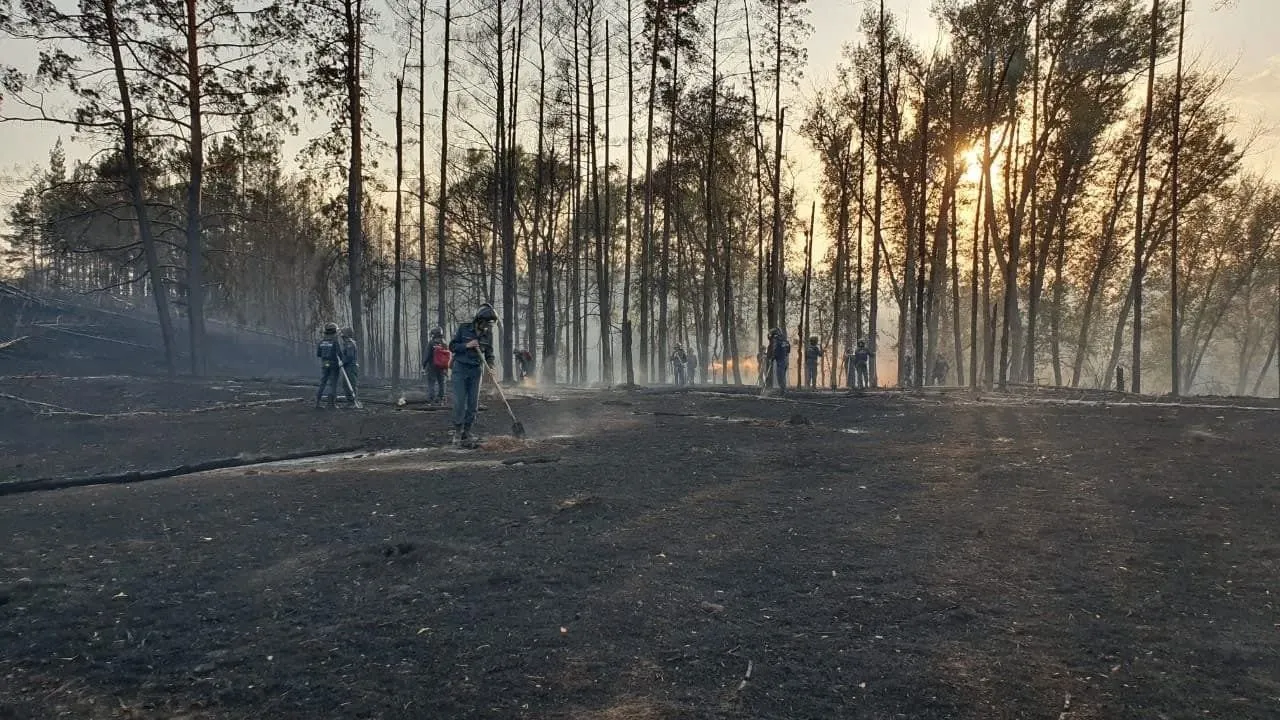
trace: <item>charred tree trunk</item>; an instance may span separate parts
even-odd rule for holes
[[[363,57],[363,0],[348,0],[343,4],[347,44],[344,67],[350,137],[349,160],[347,171],[347,227],[349,294],[352,327],[357,343],[364,343],[366,336],[364,332],[362,275],[364,242],[363,233],[363,111],[362,61]]]
[[[1181,110],[1182,106],[1183,58],[1185,30],[1186,0],[1181,0],[1179,14],[1179,24],[1174,99],[1171,156],[1171,197],[1172,209],[1170,267],[1171,344],[1170,351],[1171,373],[1171,394],[1177,398],[1181,393],[1180,378],[1181,374],[1180,341],[1181,330],[1179,312],[1179,271],[1180,259],[1179,236],[1181,208],[1180,183],[1180,163],[1182,144]],[[1275,346],[1267,359],[1268,366]]]
[[[426,244],[426,203],[427,183],[426,176],[426,80],[425,55],[426,5],[425,0],[419,0],[418,33],[419,46],[418,65],[419,112],[418,133],[418,243],[419,267],[418,277],[419,295],[419,328],[418,345],[420,350],[419,365],[427,360],[426,347],[430,326],[428,292],[428,278]]]
[[[202,72],[198,51],[200,38],[196,8],[197,0],[185,0],[186,17],[187,91],[190,131],[188,148],[190,167],[186,197],[186,234],[188,309],[190,332],[191,371],[194,376],[202,376],[208,368],[205,352],[204,287],[202,229],[202,196],[204,165],[204,141],[201,76]],[[353,290],[352,300],[359,299]]]
[[[450,72],[450,60],[452,9],[452,0],[445,0],[444,14],[443,62],[442,77],[441,128],[437,213],[437,325],[442,328],[446,328],[446,261],[447,184],[448,136]]]
[[[396,82],[396,141],[395,216],[394,221],[393,322],[391,345],[391,355],[392,395],[398,397],[401,375],[401,361],[402,331],[401,322],[403,302],[401,277],[402,265],[402,219],[403,215],[402,198],[403,158],[403,79],[398,78]]]
[[[668,110],[669,120],[667,139],[667,171],[663,213],[663,228],[659,290],[658,346],[659,350],[658,376],[659,382],[665,382],[667,366],[661,359],[668,351],[670,345],[668,321],[670,284],[671,230],[675,212],[675,188],[674,184],[675,164],[676,107],[679,94],[679,19],[677,15],[673,29],[673,57],[671,65],[671,80]]]
[[[103,0],[103,13],[111,51],[115,78],[122,112],[122,143],[126,174],[126,184],[135,215],[150,283],[151,294],[154,300],[164,348],[167,373],[172,376],[176,371],[176,346],[167,290],[145,198],[143,192],[143,183],[139,169],[136,145],[137,130],[130,88],[126,79],[117,17],[115,11],[115,0]],[[33,244],[33,272],[36,267]]]
[[[622,349],[626,383],[630,386],[635,384],[635,368],[633,348],[633,331],[631,323],[631,296],[633,239],[632,218],[634,203],[634,68],[633,10],[631,0],[627,0],[627,169],[625,205],[625,230],[624,281],[622,297]]]
[[[1145,245],[1144,207],[1147,181],[1149,152],[1154,101],[1155,79],[1159,34],[1159,0],[1153,0],[1150,21],[1150,34],[1149,57],[1146,97],[1138,154],[1138,183],[1136,200],[1134,242],[1134,257],[1130,295],[1132,299],[1133,317],[1132,353],[1130,374],[1133,393],[1142,393],[1143,284]]]

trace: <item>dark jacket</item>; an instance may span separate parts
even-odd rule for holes
[[[342,360],[344,365],[351,368],[358,367],[358,344],[351,338],[342,338],[341,345]]]
[[[491,330],[479,331],[474,323],[469,322],[460,325],[455,333],[449,348],[454,354],[453,365],[471,368],[477,368],[481,366],[480,358],[476,351],[466,347],[467,343],[474,339],[479,341],[479,349],[484,355],[485,360],[491,367],[495,365],[492,334]]]
[[[867,349],[863,348],[854,351],[853,356],[854,364],[860,366],[865,366],[869,364],[870,353]]]
[[[326,336],[318,343],[316,356],[321,360],[324,367],[335,366],[342,348],[339,338],[335,336],[331,337]]]
[[[777,336],[770,342],[768,354],[770,361],[775,363],[780,366],[785,367],[789,364],[789,357],[791,350],[791,345],[785,336]]]
[[[812,344],[808,344],[805,349],[805,360],[808,365],[816,365],[818,361],[823,355],[823,351],[818,345]]]

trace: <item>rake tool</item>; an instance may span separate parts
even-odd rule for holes
[[[524,438],[526,434],[524,426],[517,418],[512,409],[506,397],[501,384],[493,368],[488,363],[482,350],[478,346],[476,350],[484,369],[492,377],[494,386],[497,390],[512,421],[511,431],[513,436],[517,438]]]

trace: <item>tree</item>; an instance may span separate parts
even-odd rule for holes
[[[308,42],[302,61],[307,73],[301,84],[304,94],[315,114],[327,110],[333,119],[331,139],[336,150],[346,154],[346,234],[348,277],[348,293],[352,325],[357,342],[364,343],[363,290],[362,277],[365,245],[363,233],[363,211],[365,170],[364,151],[366,120],[364,112],[365,84],[364,54],[366,32],[375,20],[372,13],[364,7],[364,0],[295,0],[293,8],[299,20],[297,30]]]
[[[110,142],[120,142],[126,189],[146,264],[146,272],[161,331],[167,371],[172,375],[176,367],[176,344],[169,305],[168,290],[148,207],[137,151],[139,131],[130,78],[133,68],[126,65],[116,0],[103,0],[96,4],[85,4],[79,14],[64,14],[50,1],[24,3],[16,16],[7,2],[0,11],[0,34],[45,43],[62,43],[63,38],[78,38],[87,57],[74,56],[65,51],[65,44],[46,54],[35,77],[29,77],[14,68],[3,69],[3,89],[10,94],[10,100],[32,111],[26,115],[0,117],[0,122],[44,122],[73,125],[77,128],[109,133]],[[42,104],[24,98],[24,92],[29,86],[37,92],[53,86],[67,86],[81,103],[73,118],[50,117]],[[81,77],[94,77],[83,65],[94,61],[110,69],[111,84],[100,87],[85,82]]]

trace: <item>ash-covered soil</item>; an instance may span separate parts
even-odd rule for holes
[[[0,400],[0,479],[14,481],[172,467],[213,457],[361,447],[338,457],[220,470],[149,481],[0,496],[0,718],[547,718],[621,720],[696,718],[1273,718],[1280,715],[1280,533],[1276,532],[1280,417],[1271,409],[1080,403],[1040,396],[975,399],[961,393],[798,396],[787,402],[703,387],[683,392],[540,391],[512,401],[531,436],[525,443],[497,436],[477,452],[448,450],[444,412],[372,403],[363,411],[310,409],[311,390],[288,383],[29,379],[0,381],[0,391],[86,414]],[[495,397],[481,417],[482,431],[504,434],[511,422]]]

